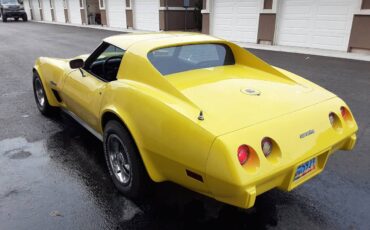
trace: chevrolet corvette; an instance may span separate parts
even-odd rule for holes
[[[170,181],[225,203],[243,208],[249,208],[254,205],[256,196],[274,188],[289,191],[306,182],[323,171],[330,156],[337,150],[352,150],[355,144],[358,127],[350,109],[338,96],[307,80],[283,69],[269,65],[246,50],[233,43],[211,36],[194,33],[173,32],[169,33],[144,33],[112,36],[107,38],[89,55],[83,55],[70,59],[62,59],[43,57],[38,58],[33,69],[33,86],[36,104],[42,115],[52,116],[58,108],[68,114],[99,139],[104,147],[104,153],[110,176],[117,189],[127,197],[136,198],[145,193],[152,182]]]

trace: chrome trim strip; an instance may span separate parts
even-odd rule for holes
[[[81,119],[74,113],[64,108],[61,110],[70,116],[77,122],[92,134],[101,141],[103,142],[103,136],[96,131],[85,122]]]

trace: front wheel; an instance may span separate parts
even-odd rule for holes
[[[7,17],[6,19],[5,15],[3,15],[3,21],[4,23],[7,22]]]
[[[26,22],[27,22],[28,18],[27,19],[27,15],[23,15],[22,18],[23,21]]]
[[[34,72],[33,75],[33,87],[35,100],[38,108],[41,113],[45,116],[51,116],[53,113],[55,109],[55,108],[50,105],[47,98],[42,82],[37,72]]]
[[[119,122],[114,120],[108,122],[104,129],[104,149],[105,157],[111,178],[119,191],[128,197],[135,199],[140,198],[149,191],[150,180],[148,176],[135,143],[127,129]]]

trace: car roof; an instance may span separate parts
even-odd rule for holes
[[[175,45],[181,43],[190,43],[205,42],[210,41],[208,42],[222,41],[222,40],[211,36],[199,33],[185,32],[157,32],[155,33],[132,33],[112,36],[104,39],[104,41],[125,50],[127,50],[131,47],[137,44],[140,44],[140,48],[144,48],[151,50],[161,47],[165,45],[168,46]]]

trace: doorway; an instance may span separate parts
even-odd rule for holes
[[[85,0],[85,7],[87,20],[87,24],[90,25],[102,25],[101,11],[100,8],[99,1],[101,0]],[[105,2],[106,1],[100,1],[104,4]],[[102,6],[105,7],[104,5]]]

